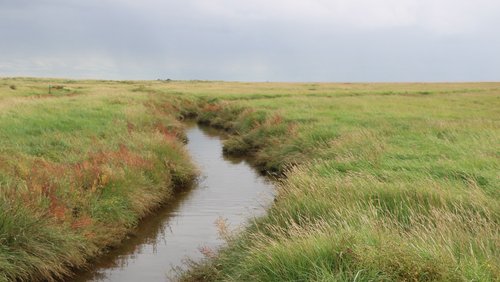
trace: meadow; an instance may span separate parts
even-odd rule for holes
[[[223,147],[227,154],[251,155],[258,169],[280,178],[276,200],[266,216],[254,220],[242,232],[223,235],[229,244],[218,255],[192,265],[193,269],[181,277],[185,280],[226,281],[500,281],[500,83],[425,84],[251,83],[190,81],[81,81],[28,79],[0,79],[0,278],[26,280],[61,276],[109,246],[118,243],[143,215],[173,195],[172,187],[181,187],[194,178],[195,171],[182,147],[183,131],[179,120],[191,118],[228,132],[232,135]],[[48,84],[61,86],[48,94]]]
[[[174,113],[160,111],[150,94],[133,91],[127,85],[114,82],[107,82],[24,79],[1,79],[0,84],[0,281],[32,281],[61,278],[71,273],[74,268],[83,266],[90,259],[104,252],[110,247],[119,243],[142,217],[173,197],[175,188],[181,189],[193,179],[196,171],[182,145],[184,137],[182,127]]]
[[[229,244],[216,258],[208,258],[204,264],[194,264],[194,270],[184,276],[184,280],[241,281],[498,281],[500,277],[500,203],[500,83],[462,84],[283,84],[269,83],[255,84],[207,83],[198,82],[149,87],[154,91],[190,97],[194,103],[185,105],[186,115],[196,115],[199,121],[232,132],[234,136],[225,143],[225,152],[232,154],[249,154],[255,156],[255,164],[264,171],[280,176],[279,192],[274,205],[265,217],[257,219],[241,234],[223,234]]]

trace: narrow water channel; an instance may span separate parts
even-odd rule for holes
[[[273,184],[257,172],[243,159],[223,156],[221,136],[213,129],[198,126],[193,124],[187,130],[188,140],[187,149],[200,171],[200,176],[196,186],[177,195],[176,200],[144,220],[134,231],[132,236],[123,242],[123,246],[100,258],[87,272],[79,274],[73,281],[171,281],[175,275],[174,268],[184,268],[185,258],[198,259],[202,257],[200,248],[205,247],[216,249],[224,243],[219,237],[216,222],[224,218],[231,229],[239,227],[251,218],[262,214],[272,201],[273,195]]]

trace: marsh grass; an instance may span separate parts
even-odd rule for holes
[[[162,112],[157,108],[153,97],[146,93],[133,93],[126,88],[116,89],[111,82],[73,82],[70,87],[61,85],[62,81],[16,79],[15,83],[19,86],[16,92],[0,90],[0,280],[11,281],[52,280],[70,275],[72,269],[84,265],[88,259],[119,243],[129,229],[152,210],[172,197],[174,187],[179,189],[193,179],[195,171],[182,145],[182,125],[177,121],[175,112]],[[51,89],[51,94],[46,93],[48,83],[58,86]]]
[[[206,250],[207,261],[193,264],[193,270],[182,275],[184,280],[275,281],[500,281],[499,198],[500,83],[434,84],[413,84],[237,83],[194,81],[77,81],[18,78],[0,80],[0,241],[0,278],[7,280],[49,279],[63,275],[74,265],[81,265],[87,258],[120,241],[124,233],[153,207],[170,196],[174,185],[181,185],[192,178],[193,171],[181,144],[185,137],[179,120],[191,118],[229,132],[231,136],[223,147],[227,154],[250,154],[261,170],[281,176],[276,201],[266,216],[253,220],[242,234],[224,234],[228,244],[218,255]],[[48,83],[65,86],[55,95],[46,95]],[[13,84],[18,88],[14,91],[8,87]]]
[[[225,152],[231,154],[252,154],[261,170],[283,175],[275,203],[266,216],[253,221],[244,233],[227,238],[228,245],[216,258],[210,257],[201,263],[192,262],[192,270],[180,276],[182,280],[237,281],[495,281],[500,280],[500,220],[499,190],[500,91],[497,84],[317,84],[312,91],[306,84],[216,84],[210,89],[198,89],[193,86],[177,85],[201,104],[197,110],[190,109],[203,121],[234,133],[225,144]]]

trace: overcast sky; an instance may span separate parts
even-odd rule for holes
[[[0,76],[28,76],[117,79],[154,79],[158,78],[259,81],[500,81],[500,0],[219,0],[4,0],[0,0]]]

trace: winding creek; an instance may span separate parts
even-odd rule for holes
[[[175,277],[175,268],[183,269],[185,258],[198,259],[202,257],[200,248],[209,248],[213,250],[224,243],[219,237],[216,222],[224,219],[232,230],[239,227],[251,218],[262,214],[272,201],[274,191],[272,183],[252,168],[244,159],[223,156],[221,136],[216,130],[191,124],[187,130],[188,140],[187,148],[193,160],[199,166],[200,176],[194,188],[176,194],[176,199],[153,215],[143,220],[130,237],[124,241],[121,247],[98,259],[89,271],[80,274],[72,281],[168,281]]]

